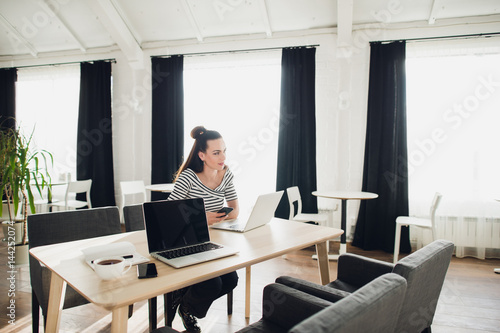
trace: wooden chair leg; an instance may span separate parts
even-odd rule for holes
[[[231,290],[227,295],[227,311],[228,315],[231,315],[233,311],[233,291]]]
[[[157,298],[155,297],[148,300],[149,316],[149,328],[151,332],[157,328]]]

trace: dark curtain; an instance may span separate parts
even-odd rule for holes
[[[183,79],[183,56],[175,56],[167,58],[152,58],[152,151],[151,184],[168,183],[172,183],[176,172],[182,163],[184,144],[183,140],[184,130],[184,102]],[[151,199],[156,200],[165,199],[168,195],[159,193],[152,192]]]
[[[398,216],[409,214],[408,195],[406,100],[405,43],[401,41],[387,44],[377,43],[371,43],[367,121],[363,181],[363,191],[376,193],[380,196],[373,200],[362,200],[353,241],[353,245],[366,250],[380,249],[389,252],[394,251],[395,221]],[[410,252],[409,231],[404,227],[401,236],[401,252]]]
[[[79,110],[77,134],[77,180],[92,179],[91,200],[93,207],[115,206],[114,178],[113,165],[112,133],[111,98],[111,63],[107,61],[96,61],[92,63],[81,63],[80,94]],[[83,200],[84,194],[76,196],[78,200]]]
[[[5,68],[0,70],[0,125],[4,127],[15,128],[15,93],[15,87],[17,79],[17,68]]]
[[[310,193],[316,190],[317,183],[316,172],[316,139],[315,116],[315,48],[295,48],[282,50],[280,117],[278,145],[277,178],[276,190],[285,190],[285,192],[276,212],[277,217],[288,219],[289,215],[289,205],[285,189],[292,186],[299,186],[303,205],[303,212],[312,213],[317,213],[317,199]]]

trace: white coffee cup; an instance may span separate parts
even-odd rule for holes
[[[123,275],[130,270],[131,266],[132,266],[130,262],[127,262],[124,258],[120,257],[105,257],[94,260],[94,268],[96,273],[104,280],[111,280],[119,277]]]

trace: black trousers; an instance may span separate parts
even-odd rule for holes
[[[237,286],[238,280],[238,276],[236,272],[229,273],[188,287],[181,301],[181,306],[187,307],[189,313],[198,318],[201,318],[205,317],[208,310],[213,302],[220,297],[227,294]]]

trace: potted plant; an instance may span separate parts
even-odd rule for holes
[[[33,131],[29,136],[25,136],[20,129],[14,129],[0,126],[0,192],[4,198],[3,203],[0,207],[0,216],[4,216],[2,211],[6,207],[8,220],[3,223],[7,225],[7,234],[3,233],[10,249],[15,244],[15,254],[16,264],[26,263],[28,258],[27,219],[29,212],[35,214],[33,188],[42,196],[42,190],[47,186],[50,192],[51,179],[47,169],[48,162],[53,163],[53,156],[45,150],[38,150],[30,147]],[[9,250],[9,260],[13,259],[14,253],[11,257]]]

